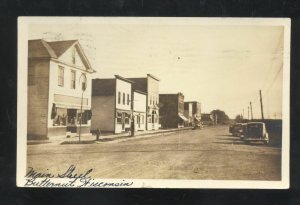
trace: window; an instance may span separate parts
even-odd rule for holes
[[[127,94],[127,105],[129,105],[130,99],[129,94]]]
[[[122,113],[118,112],[116,112],[116,118],[117,124],[121,124],[122,122]]]
[[[140,115],[140,123],[143,124],[144,124],[144,115]]]
[[[118,92],[118,104],[122,103],[121,102],[121,92]]]
[[[80,124],[80,120],[81,120],[81,124],[87,124],[88,122],[88,112],[87,111],[83,111],[82,109],[82,120],[81,117],[81,111],[79,110],[77,110],[77,114],[78,112],[77,117],[78,115],[77,120],[77,124],[79,125]]]
[[[123,105],[125,105],[125,93],[123,93]]]
[[[130,114],[127,113],[126,112],[124,117],[126,118],[124,120],[125,124],[129,124],[130,122]]]
[[[75,89],[76,87],[76,71],[71,70],[71,89]]]
[[[85,91],[87,86],[87,78],[85,74],[83,72],[80,77],[82,76],[82,89],[81,87],[82,91]]]
[[[59,65],[58,76],[58,85],[63,87],[64,85],[64,67],[60,66]]]
[[[150,96],[150,106],[152,103],[152,96]]]
[[[56,115],[54,119],[53,120],[53,126],[64,126],[66,125],[67,113],[67,109],[61,108],[56,108]]]

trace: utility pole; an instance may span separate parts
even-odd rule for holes
[[[251,120],[253,120],[253,117],[252,104],[250,100],[250,106],[251,116]]]
[[[262,99],[262,95],[261,90],[259,90],[260,96],[261,112],[262,120],[264,120],[263,107]]]
[[[249,105],[248,107],[248,121],[249,119]]]

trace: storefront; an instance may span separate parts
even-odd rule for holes
[[[90,125],[89,121],[91,120],[92,114],[91,110],[86,108],[82,108],[82,116],[80,107],[74,108],[77,106],[69,107],[61,105],[57,105],[53,103],[52,111],[51,116],[52,125],[53,126],[49,127],[49,133],[48,131],[49,136],[55,136],[66,135],[67,132],[80,134],[79,133],[80,123],[81,120],[81,132],[82,134],[89,133],[90,131]]]
[[[126,131],[129,130],[130,126],[131,115],[131,111],[120,110],[116,110],[116,122],[115,133],[121,133]]]

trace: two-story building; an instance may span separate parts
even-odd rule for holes
[[[184,113],[185,117],[189,120],[189,125],[195,126],[193,125],[198,124],[201,122],[201,103],[200,103],[196,101],[191,101],[187,102],[184,102]]]
[[[156,77],[150,74],[147,74],[147,77],[133,78],[127,78],[135,83],[132,85],[134,86],[134,90],[138,90],[143,92],[147,94],[146,105],[146,111],[147,115],[146,122],[146,129],[149,130],[155,130],[159,129],[160,126],[159,121],[159,101],[160,103],[159,96],[159,82],[160,80]]]
[[[108,132],[121,133],[125,131],[131,127],[132,108],[132,84],[133,82],[129,80],[118,75],[115,75],[115,78],[109,79],[92,79],[92,98],[93,102],[92,104],[93,120],[91,125],[91,129],[94,130],[99,129],[103,132]]]
[[[48,139],[55,136],[66,136],[66,131],[78,133],[81,126],[80,133],[90,133],[91,113],[91,75],[94,71],[91,66],[82,48],[77,40],[60,41],[48,42],[42,39],[28,40],[28,106],[27,133],[28,139]]]
[[[178,128],[183,127],[188,123],[188,119],[184,116],[184,96],[181,92],[176,94],[161,94],[159,95],[160,101],[161,107],[160,105],[160,110],[161,124],[162,128]]]
[[[136,90],[134,91],[133,92],[133,111],[135,126],[134,124],[135,131],[142,131],[146,130],[146,110],[147,94],[141,91]]]

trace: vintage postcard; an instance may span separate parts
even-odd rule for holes
[[[289,187],[289,113],[290,59],[290,18],[169,18],[108,17],[18,17],[18,119],[17,152],[17,187],[76,188],[232,188],[285,189]]]

